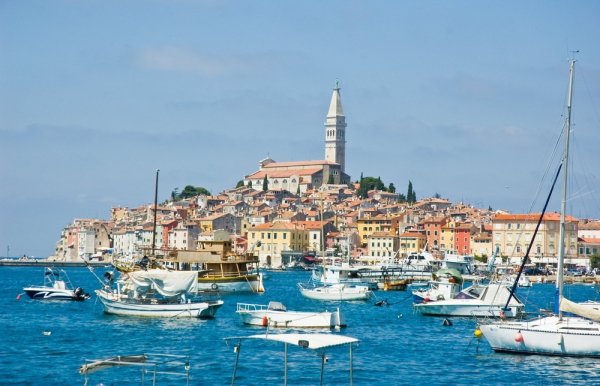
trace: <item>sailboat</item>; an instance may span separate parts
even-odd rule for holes
[[[198,275],[196,271],[174,271],[155,267],[151,259],[144,255],[138,269],[121,271],[118,280],[114,282],[112,273],[106,272],[105,277],[107,282],[102,289],[96,290],[96,294],[104,306],[104,312],[108,314],[131,316],[162,317],[182,317],[213,318],[218,310],[223,304],[223,300],[204,300],[198,297]],[[156,231],[158,182],[159,171],[157,168],[154,207],[154,224],[152,244],[152,256],[154,256]]]
[[[600,357],[600,311],[595,307],[584,304],[575,303],[563,297],[565,233],[565,220],[567,189],[567,179],[573,86],[573,78],[575,61],[571,59],[568,95],[567,113],[564,137],[565,145],[561,167],[563,168],[563,188],[561,206],[558,260],[555,309],[553,315],[539,317],[531,320],[515,322],[498,322],[483,324],[479,326],[480,331],[487,340],[494,351],[503,352],[560,356],[588,357]],[[566,311],[572,315],[565,315]],[[532,240],[536,237],[534,232]]]

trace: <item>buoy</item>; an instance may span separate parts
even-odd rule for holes
[[[453,325],[451,321],[449,319],[445,318],[443,322],[443,326],[451,326]]]
[[[48,336],[52,335],[51,334],[51,331],[43,331],[43,335]]]
[[[524,340],[524,338],[521,332],[519,331],[515,336],[514,340],[516,341],[514,342],[522,343]]]
[[[480,338],[484,335],[483,334],[479,327],[476,327],[475,331],[474,332],[474,336],[478,339],[482,339]]]
[[[16,298],[16,300],[20,300],[21,296],[21,294],[18,294]]]
[[[267,327],[268,325],[268,318],[265,316],[263,316],[262,321],[262,325],[263,327]]]
[[[258,285],[257,292],[262,293],[266,292],[265,291],[263,284],[263,279],[262,274],[259,273],[258,276]]]
[[[427,297],[423,298],[423,303],[426,303],[430,301],[430,299],[427,295]]]

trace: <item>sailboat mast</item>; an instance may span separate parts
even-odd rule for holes
[[[563,159],[563,190],[561,204],[559,239],[559,250],[557,272],[556,299],[555,304],[555,311],[558,315],[559,319],[562,319],[562,311],[560,311],[560,301],[562,300],[563,292],[564,270],[565,241],[566,233],[565,217],[567,196],[568,176],[569,146],[571,119],[572,100],[573,90],[573,83],[575,60],[570,60],[570,72],[568,92],[567,111],[564,135],[565,139]]]
[[[152,244],[152,256],[156,255],[155,254],[156,229],[157,225],[157,201],[158,189],[159,169],[157,169],[156,172],[155,190],[154,205],[154,216],[153,223]]]

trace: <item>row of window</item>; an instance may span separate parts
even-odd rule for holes
[[[267,232],[266,235],[266,239],[278,239],[278,233],[273,233]],[[282,233],[282,239],[287,239],[287,233]],[[265,238],[265,233],[261,231],[261,239],[264,240]],[[314,241],[315,240],[317,239],[317,234],[313,233],[312,237]],[[291,239],[294,240],[295,238],[295,233],[291,233]],[[256,233],[252,232],[252,239],[256,238]],[[305,234],[304,240],[308,240],[308,234]],[[298,239],[302,238],[302,234],[298,235]]]

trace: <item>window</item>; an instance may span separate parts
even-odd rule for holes
[[[284,240],[287,239],[287,233],[283,233],[283,238]]]
[[[277,233],[274,233],[273,236],[274,239],[277,239]]]

